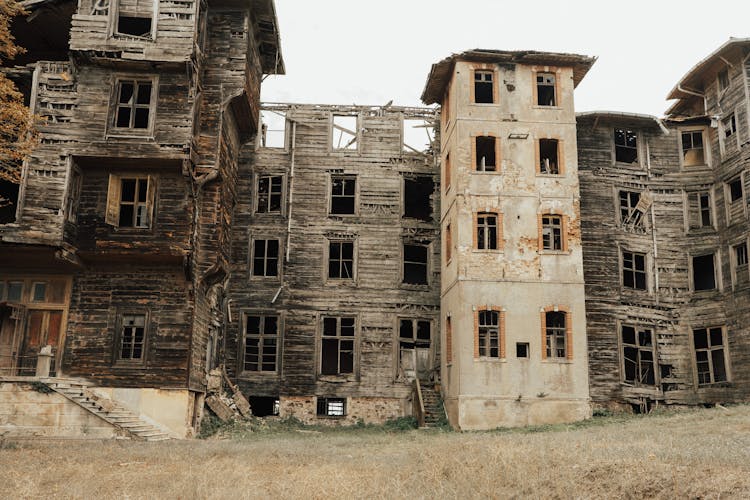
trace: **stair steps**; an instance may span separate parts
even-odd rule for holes
[[[430,385],[420,382],[420,387],[424,409],[424,420],[425,424],[424,427],[436,427],[440,422],[444,420],[445,414],[444,406],[441,396],[435,389],[433,385]]]

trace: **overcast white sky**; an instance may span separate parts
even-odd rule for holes
[[[694,64],[717,48],[731,37],[750,37],[750,0],[685,1],[645,0],[595,1],[507,0],[275,0],[287,75],[268,76],[262,87],[262,101],[331,104],[384,104],[391,100],[397,105],[422,105],[419,99],[431,64],[453,53],[475,48],[567,52],[598,56],[598,60],[576,91],[576,111],[607,110],[638,112],[661,116],[668,106],[664,96]]]

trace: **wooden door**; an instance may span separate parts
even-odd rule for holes
[[[51,345],[53,357],[50,368],[50,376],[54,376],[56,371],[56,362],[62,323],[63,311],[57,310],[29,310],[27,316],[27,325],[23,343],[21,364],[20,364],[22,373],[18,374],[29,376],[35,375],[36,371],[37,356],[41,348],[47,345]]]
[[[18,350],[20,339],[21,321],[23,317],[23,307],[6,305],[0,308],[0,375],[12,376],[16,375],[16,367]]]

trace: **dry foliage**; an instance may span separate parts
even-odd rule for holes
[[[532,429],[475,433],[428,431],[386,432],[372,429],[313,432],[253,433],[231,440],[199,440],[156,443],[121,442],[51,443],[34,442],[0,449],[0,480],[5,498],[449,498],[750,498],[750,405],[724,409],[706,409],[663,415],[598,418],[583,424]]]

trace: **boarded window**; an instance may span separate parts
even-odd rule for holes
[[[625,382],[637,385],[655,385],[654,350],[654,344],[653,333],[651,329],[622,325],[621,330],[621,334],[623,365],[623,378]]]
[[[243,363],[244,371],[265,372],[273,372],[277,371],[279,336],[279,317],[274,315],[245,315],[245,330],[244,334],[245,344]]]
[[[353,241],[329,241],[328,277],[332,279],[354,279],[354,245]]]
[[[332,149],[337,150],[356,150],[358,137],[357,130],[357,123],[358,117],[350,115],[333,115],[332,120]]]
[[[412,284],[428,284],[428,246],[417,244],[403,244],[403,283]]]
[[[114,127],[120,129],[129,129],[144,130],[149,128],[152,103],[153,81],[120,80],[117,84],[117,103],[115,111],[114,123]]]
[[[546,358],[566,358],[567,353],[566,336],[566,327],[567,313],[560,311],[551,311],[545,313],[545,324]]]
[[[341,417],[346,416],[346,398],[318,398],[316,412],[317,416],[330,417]]]
[[[692,257],[692,266],[694,290],[698,291],[705,290],[712,290],[716,288],[715,266],[713,253],[705,255],[697,256]]]
[[[123,315],[121,320],[120,337],[118,356],[119,360],[139,361],[143,360],[146,335],[146,315]]]
[[[646,279],[646,254],[627,251],[622,251],[622,264],[623,286],[635,289],[644,290],[647,288]]]
[[[108,191],[107,210],[105,217],[105,222],[110,225],[125,228],[136,228],[143,229],[152,227],[154,215],[154,209],[156,202],[156,179],[152,176],[133,176],[110,174]]]
[[[355,214],[356,210],[356,177],[350,176],[337,176],[331,176],[331,189],[330,214]]]
[[[551,73],[536,73],[537,104],[541,106],[556,106],[555,78],[555,74]]]
[[[702,192],[693,192],[688,194],[689,224],[691,228],[698,228],[711,227],[713,223],[711,200],[710,191],[704,191]]]
[[[476,241],[477,249],[484,250],[494,250],[498,249],[498,215],[495,213],[489,213],[481,212],[477,214],[476,233]]]
[[[705,161],[702,131],[686,131],[681,134],[682,145],[683,163],[684,166],[692,166],[705,165]]]
[[[635,132],[627,129],[614,129],[615,162],[629,163],[630,164],[638,162],[637,137]]]
[[[283,176],[277,175],[263,175],[258,177],[257,198],[256,211],[259,213],[281,213],[283,189]]]
[[[355,318],[351,317],[324,317],[321,344],[321,374],[328,375],[350,374],[354,372],[355,326]]]
[[[424,221],[432,221],[432,197],[435,188],[433,178],[426,176],[419,177],[404,177],[404,185],[403,216],[409,218],[413,218]]]
[[[274,277],[278,276],[279,266],[279,240],[275,239],[258,239],[253,241],[252,272],[252,276],[267,277]]]
[[[153,0],[120,0],[118,1],[116,34],[120,35],[124,35],[142,38],[151,38],[152,34],[152,22],[154,14],[154,4]]]
[[[500,358],[500,312],[492,310],[483,310],[477,312],[477,333],[478,351],[479,357]]]
[[[694,347],[696,358],[696,370],[699,385],[704,385],[728,381],[726,366],[725,351],[723,331],[723,327],[712,327],[693,330]]]
[[[494,103],[494,92],[493,71],[484,71],[476,70],[474,73],[474,103]]]
[[[477,171],[497,171],[497,166],[496,143],[496,138],[491,136],[479,136],[475,138],[475,166]]]
[[[542,250],[563,250],[562,227],[562,217],[557,215],[542,215]]]
[[[559,143],[557,139],[539,139],[539,160],[540,158],[539,172],[543,174],[551,174],[556,175],[560,173],[558,158],[558,149]]]

